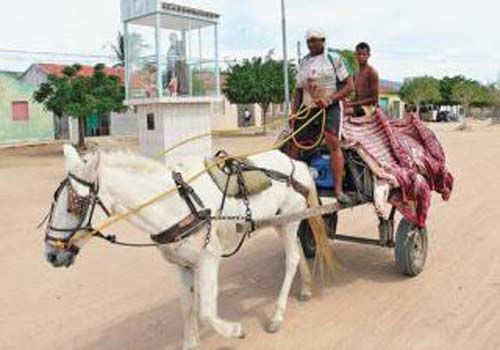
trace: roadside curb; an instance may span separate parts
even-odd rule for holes
[[[62,144],[68,141],[66,140],[54,140],[50,141],[30,142],[17,143],[9,144],[0,144],[0,150],[5,150],[19,148],[26,148],[30,147],[43,146],[57,144]]]

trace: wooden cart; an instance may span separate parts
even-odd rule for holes
[[[343,185],[344,191],[351,199],[350,205],[335,209],[333,205],[329,209],[327,205],[322,207],[326,213],[322,214],[328,229],[329,237],[334,240],[378,246],[384,248],[394,248],[396,265],[403,274],[413,277],[418,275],[424,269],[428,248],[427,228],[421,229],[403,217],[395,230],[395,218],[396,210],[394,207],[388,220],[379,219],[378,232],[378,238],[374,239],[337,234],[338,210],[350,208],[373,202],[373,177],[369,168],[354,151],[344,151],[346,170],[346,178]],[[307,220],[303,220],[300,225],[299,234],[306,256],[312,259],[315,255],[315,243]],[[333,189],[318,188],[318,194],[323,201],[333,197]]]

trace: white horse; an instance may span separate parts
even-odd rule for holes
[[[55,267],[70,266],[78,253],[90,236],[83,226],[92,221],[93,209],[85,206],[81,214],[77,215],[70,210],[71,190],[81,199],[93,192],[112,214],[124,213],[175,185],[164,166],[151,160],[122,152],[96,153],[82,160],[72,146],[64,145],[66,171],[70,174],[58,192],[54,201],[46,235],[46,258]],[[224,321],[218,314],[217,300],[218,294],[218,273],[221,257],[225,252],[221,237],[242,237],[236,231],[234,222],[222,222],[214,221],[211,236],[206,240],[208,228],[180,242],[158,247],[163,257],[177,266],[182,286],[182,311],[184,319],[184,349],[195,349],[199,347],[198,322],[197,310],[202,321],[206,320],[220,335],[230,338],[244,338],[245,334],[241,323]],[[308,300],[311,295],[312,277],[297,235],[299,222],[291,222],[275,228],[283,240],[286,256],[286,272],[273,315],[268,326],[268,332],[276,332],[282,324],[293,279],[299,265],[301,274],[300,300]],[[188,205],[174,192],[127,218],[131,223],[145,233],[154,234],[173,226],[190,214]],[[250,197],[250,207],[255,220],[271,217],[279,213],[285,214],[303,211],[308,205],[306,199],[285,183],[273,181],[270,188]],[[289,174],[295,169],[294,178],[309,189],[312,197],[316,195],[315,186],[309,170],[304,163],[293,161],[281,152],[269,151],[250,158],[257,166]],[[223,195],[208,174],[204,174],[191,184],[206,206],[216,213]],[[245,213],[245,207],[241,199],[227,198],[224,215],[241,215]],[[197,166],[201,169],[203,165],[199,160]],[[199,311],[197,303],[199,295]],[[96,212],[100,209],[95,205]]]

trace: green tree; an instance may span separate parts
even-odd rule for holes
[[[6,90],[6,89],[2,83],[0,83],[0,102]]]
[[[106,75],[104,64],[99,64],[94,67],[93,75],[89,76],[78,75],[82,65],[75,65],[67,67],[63,70],[63,75],[59,77],[54,75],[49,76],[47,82],[41,84],[38,90],[34,93],[33,97],[36,102],[44,104],[46,110],[50,111],[59,116],[67,115],[78,119],[79,131],[78,145],[81,149],[85,147],[85,119],[92,114],[102,115],[106,115],[112,112],[123,112],[128,108],[123,105],[125,93],[119,77]]]
[[[441,98],[440,105],[452,106],[460,103],[453,99],[453,87],[460,83],[468,80],[463,75],[458,75],[453,77],[445,77],[439,81],[439,89],[441,94]]]
[[[481,85],[477,82],[472,80],[466,80],[458,83],[453,87],[452,94],[452,98],[457,101],[461,104],[464,111],[464,116],[462,125],[462,129],[465,129],[467,126],[467,118],[469,115],[470,107],[472,104],[480,102],[483,92]]]
[[[476,82],[477,94],[475,99],[471,104],[471,106],[476,107],[480,107],[481,109],[485,107],[491,107],[492,105],[491,100],[490,87],[487,86]]]
[[[410,79],[405,81],[402,87],[400,92],[402,99],[406,102],[414,104],[417,108],[417,113],[420,113],[420,108],[423,103],[436,103],[440,101],[441,97],[439,86],[439,81],[433,77],[426,76]]]
[[[124,35],[120,32],[118,32],[116,40],[116,43],[111,45],[115,58],[117,62],[114,66],[115,67],[125,67],[125,44]]]
[[[493,85],[490,89],[489,96],[489,101],[493,109],[493,122],[496,123],[500,122],[500,88],[498,88],[494,86]]]
[[[284,102],[284,87],[283,62],[271,59],[254,58],[250,60],[244,60],[242,63],[231,66],[229,70],[226,74],[225,84],[223,88],[224,93],[231,103],[238,104],[259,104],[263,112],[263,124],[266,124],[266,117],[271,103],[279,104]],[[295,68],[292,64],[289,69],[290,93],[293,91],[295,84]]]
[[[329,50],[338,54],[343,58],[344,62],[348,67],[350,73],[353,74],[357,73],[359,69],[359,65],[357,60],[355,51],[347,49],[332,49],[334,50]]]

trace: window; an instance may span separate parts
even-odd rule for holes
[[[29,119],[29,105],[27,101],[15,101],[17,102],[12,102],[12,119],[15,121],[24,121]]]
[[[155,130],[155,121],[154,114],[152,113],[148,113],[147,116],[147,130]]]

